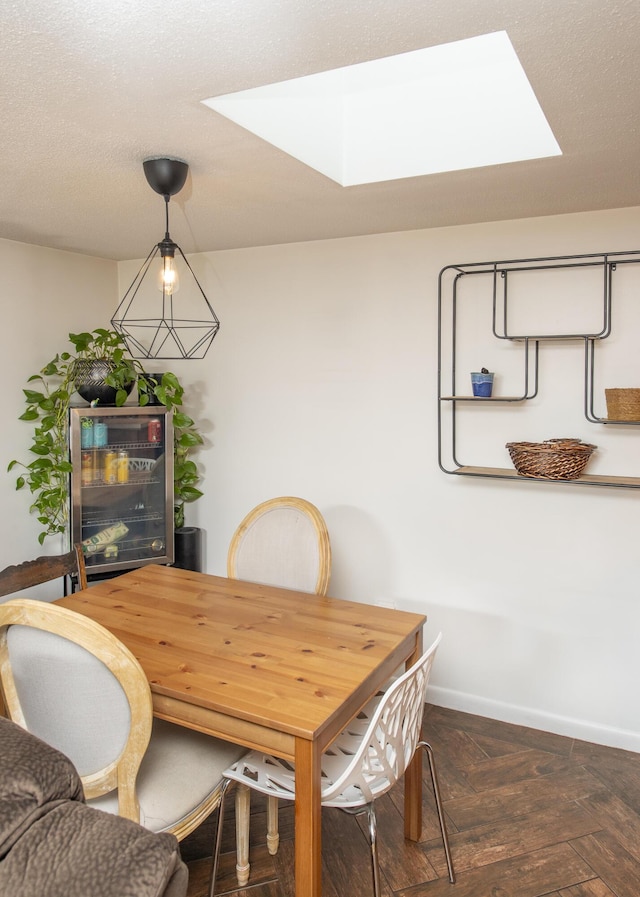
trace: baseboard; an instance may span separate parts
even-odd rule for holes
[[[442,707],[461,711],[509,723],[530,727],[560,735],[608,746],[636,752],[640,752],[640,733],[596,724],[588,721],[546,713],[528,708],[435,686],[429,686],[427,694],[427,702]]]

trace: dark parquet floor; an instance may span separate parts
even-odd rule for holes
[[[403,790],[400,783],[377,803],[383,897],[640,897],[640,754],[604,747],[519,726],[426,705],[423,735],[434,747],[457,879],[453,886],[448,880],[425,759],[422,840],[418,843],[404,841],[402,821]],[[259,796],[252,795],[251,846],[251,876],[248,886],[238,890],[235,873],[233,798],[229,802],[216,895],[235,893],[240,897],[294,897],[292,806],[280,805],[280,852],[272,858],[265,847],[265,805]],[[335,809],[323,811],[323,897],[372,897],[372,886],[364,817],[357,820]],[[208,821],[182,843],[182,854],[190,869],[189,897],[206,897],[214,823]]]

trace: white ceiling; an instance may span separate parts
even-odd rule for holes
[[[171,235],[186,252],[213,250],[640,205],[640,3],[636,0],[365,0],[47,0],[4,0],[0,6],[0,152],[3,159],[0,237],[117,259],[144,257],[164,233],[164,203],[143,178],[142,160],[159,155],[180,157],[191,165],[187,185],[171,202]],[[506,30],[564,155],[555,157],[344,188],[204,106],[202,99],[500,30]],[[454,113],[465,118],[464,105]]]

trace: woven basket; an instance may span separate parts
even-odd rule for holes
[[[615,421],[640,421],[640,388],[613,388],[609,389],[605,389],[608,419]]]
[[[506,444],[513,463],[518,473],[522,476],[538,478],[570,480],[581,476],[596,445],[583,443],[578,439],[564,439],[553,439],[540,443],[523,442]]]

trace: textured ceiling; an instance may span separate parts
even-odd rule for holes
[[[110,0],[4,0],[0,7],[2,51],[0,58],[2,197],[0,204],[0,237],[117,259],[144,257],[164,233],[164,201],[148,187],[141,165],[146,157],[162,155],[180,157],[191,165],[186,188],[171,201],[171,234],[186,252],[212,250],[640,205],[640,2],[634,0],[364,0]],[[201,99],[503,29],[507,31],[564,155],[557,157],[346,188],[342,187],[205,107]]]

